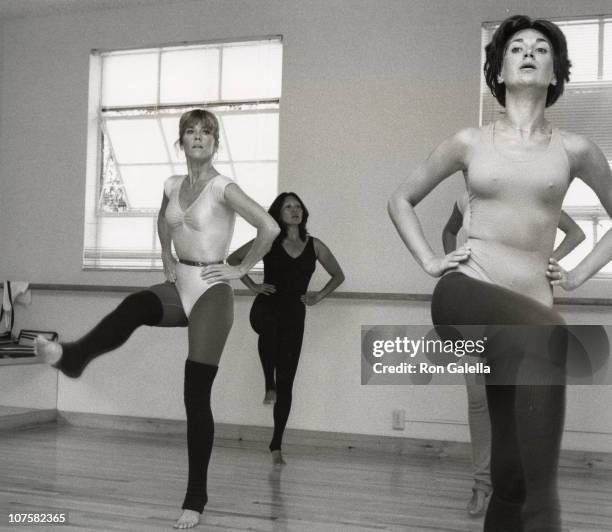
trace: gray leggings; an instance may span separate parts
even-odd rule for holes
[[[174,284],[167,282],[129,295],[118,305],[116,309],[106,316],[89,332],[77,341],[63,344],[63,355],[58,367],[65,375],[74,378],[79,377],[88,364],[97,357],[117,348],[125,342],[137,328],[143,325],[165,327],[188,327],[189,352],[188,360],[217,367],[233,321],[233,298],[231,286],[224,284],[214,285],[197,299],[188,320],[183,309],[178,292]]]
[[[208,500],[207,487],[207,473],[214,440],[214,421],[210,403],[211,390],[219,362],[225,343],[233,322],[233,299],[231,286],[224,284],[214,285],[201,295],[191,310],[188,320],[185,314],[175,286],[169,283],[153,286],[150,290],[161,303],[162,313],[157,326],[188,326],[189,351],[185,369],[184,397],[187,419],[187,436],[189,471],[187,489],[182,508],[202,512]]]
[[[232,289],[229,285],[223,284],[214,285],[199,298],[191,311],[189,318],[185,315],[175,284],[167,282],[162,284],[152,286],[148,290],[157,296],[162,306],[162,313],[161,320],[155,325],[161,327],[188,327],[188,338],[189,344],[188,359],[197,362],[214,366],[218,366],[225,343],[233,324],[234,313],[233,308],[233,294]]]

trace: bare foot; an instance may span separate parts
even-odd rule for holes
[[[281,451],[282,450],[273,450],[272,452],[271,450],[272,458],[272,462],[274,466],[282,466],[286,465],[286,463],[283,458]]]
[[[62,356],[62,347],[58,342],[50,341],[40,335],[35,338],[34,345],[34,351],[36,355],[40,357],[48,364],[53,366],[58,363]]]
[[[199,512],[187,509],[184,509],[182,514],[175,524],[174,523],[173,528],[178,529],[183,529],[194,528],[199,524],[200,520],[200,514]]]
[[[276,391],[274,390],[267,390],[265,394],[265,396],[263,402],[264,405],[270,404],[274,404],[276,401]]]

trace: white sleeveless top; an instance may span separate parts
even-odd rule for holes
[[[179,258],[201,262],[211,263],[224,261],[228,253],[235,222],[235,211],[225,203],[224,193],[226,186],[234,182],[232,179],[218,174],[210,180],[200,194],[186,210],[181,209],[179,198],[179,193],[181,185],[187,176],[173,176],[167,179],[164,185],[164,191],[169,200],[165,214],[165,218],[170,227],[172,240]]]

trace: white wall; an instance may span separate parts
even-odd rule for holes
[[[386,214],[386,199],[402,179],[439,141],[462,126],[477,124],[480,59],[480,23],[518,12],[547,17],[609,13],[609,0],[522,2],[406,0],[317,0],[203,1],[74,12],[1,21],[0,29],[2,74],[0,92],[0,235],[3,249],[0,265],[1,276],[38,282],[145,285],[159,281],[159,274],[81,271],[89,49],[146,46],[158,43],[280,34],[284,35],[284,63],[280,134],[280,190],[298,190],[311,211],[311,231],[330,245],[348,275],[343,290],[381,292],[430,292],[433,284],[415,265],[398,241]],[[465,440],[463,390],[459,388],[363,387],[359,385],[359,326],[363,323],[428,323],[427,304],[414,304],[332,300],[310,311],[290,427],[390,435],[390,411],[403,406],[412,420],[405,435]],[[184,331],[142,330],[121,350],[95,363],[80,381],[60,380],[59,409],[172,418],[182,418],[181,373],[185,349]],[[270,425],[270,412],[260,406],[263,387],[255,351],[255,338],[247,323],[248,298],[238,298],[235,325],[213,394],[218,421]],[[119,294],[37,293],[31,309],[21,313],[21,326],[57,329],[69,339],[79,335],[119,301]],[[600,387],[572,393],[567,428],[578,430],[576,445],[603,447],[603,437],[610,435],[610,389]],[[462,184],[455,177],[426,200],[420,209],[427,235],[435,242]],[[595,319],[590,310],[575,313],[579,320]],[[608,295],[608,288],[592,287],[598,295]],[[595,317],[609,323],[610,312]]]
[[[520,2],[401,0],[259,0],[203,0],[195,2],[162,2],[126,9],[109,9],[4,20],[2,30],[2,79],[0,125],[0,152],[3,200],[0,225],[8,236],[3,242],[3,274],[39,282],[151,284],[156,274],[81,272],[89,51],[93,48],[107,49],[194,40],[242,38],[246,36],[282,34],[284,38],[284,64],[280,132],[280,188],[299,190],[312,213],[311,230],[328,242],[347,271],[345,290],[429,292],[434,282],[423,274],[400,244],[386,213],[386,200],[406,174],[444,138],[461,127],[478,123],[481,21],[504,18],[510,11],[549,16],[597,14],[610,9],[609,0]],[[432,242],[440,242],[440,230],[462,185],[456,177],[424,202],[420,212]]]
[[[30,364],[26,365],[0,365],[0,406],[6,406],[36,409],[55,409],[58,395],[58,379],[57,372],[44,364]]]

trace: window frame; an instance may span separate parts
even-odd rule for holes
[[[229,47],[252,43],[276,42],[283,46],[283,35],[267,35],[248,37],[206,40],[106,49],[92,49],[90,53],[85,204],[84,211],[84,232],[82,256],[82,269],[86,271],[163,271],[156,226],[158,207],[136,207],[124,212],[110,212],[102,209],[101,198],[105,183],[104,166],[104,141],[111,136],[104,130],[109,121],[128,118],[129,113],[135,113],[134,119],[143,118],[148,111],[157,123],[166,116],[179,116],[186,110],[196,108],[208,109],[223,116],[267,113],[277,115],[280,119],[280,106],[282,95],[282,54],[279,67],[281,74],[278,97],[268,98],[257,97],[229,100],[205,100],[176,103],[160,103],[160,90],[162,75],[160,68],[156,73],[157,93],[157,103],[137,105],[103,105],[103,55],[130,52],[157,53],[159,62],[164,51],[203,47]],[[88,231],[98,230],[103,218],[150,218],[152,226],[152,243],[148,250],[131,251],[123,250],[117,252],[105,250],[99,246],[97,237],[88,235]],[[265,163],[275,163],[277,167],[273,196],[278,194],[278,166],[280,158],[279,148],[274,159],[256,159],[250,162]],[[228,157],[217,164],[230,165],[249,162]],[[185,165],[168,157],[168,163],[140,163],[154,165]],[[219,86],[221,87],[223,72],[221,66],[217,73]],[[125,258],[129,265],[121,265],[121,258]],[[87,246],[91,241],[95,242],[95,247]],[[130,260],[135,260],[143,264],[132,264]],[[225,130],[221,128],[220,134],[225,135]],[[237,224],[242,219],[237,214]],[[109,261],[118,263],[108,265]],[[259,264],[254,270],[261,269]],[[220,89],[218,95],[222,96]]]

